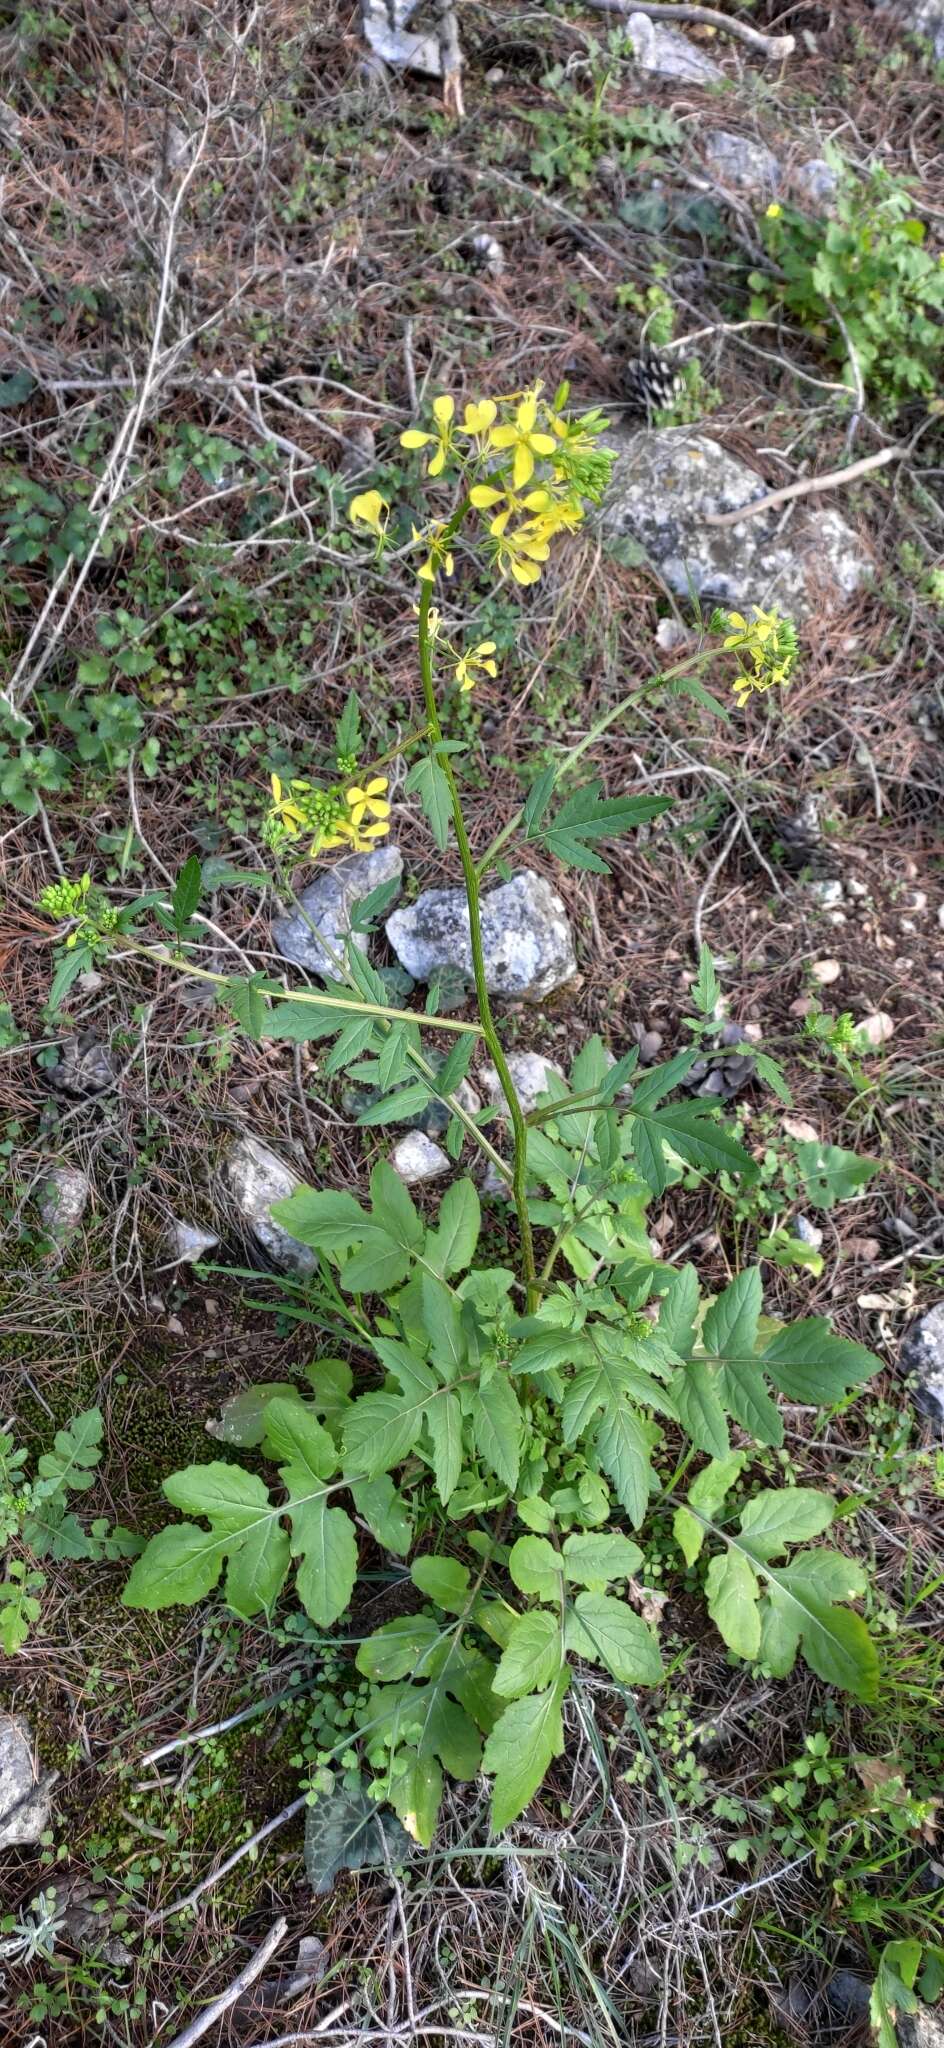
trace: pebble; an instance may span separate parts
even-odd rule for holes
[[[833,958],[827,958],[813,963],[811,970],[814,979],[822,985],[829,985],[838,980],[842,972],[841,962]]]
[[[893,1019],[885,1012],[876,1012],[859,1021],[856,1027],[858,1035],[874,1048],[878,1048],[887,1042],[894,1034],[895,1026]]]
[[[422,1131],[408,1131],[394,1146],[391,1156],[391,1162],[397,1172],[407,1185],[413,1185],[442,1176],[450,1170],[451,1162],[446,1152]]]
[[[809,894],[825,909],[836,908],[844,899],[844,885],[840,878],[824,878],[811,881],[807,884]]]

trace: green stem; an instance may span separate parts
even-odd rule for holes
[[[339,998],[301,990],[289,994],[283,988],[260,981],[257,992],[279,1001],[306,1004],[330,1010],[416,1024],[422,1022],[432,1028],[487,1037],[483,1026],[465,1021],[426,1015],[414,1011],[385,1006],[360,999]],[[182,971],[188,976],[223,987],[240,978],[221,974],[200,968],[186,958],[161,948],[125,943],[118,950]]]
[[[423,580],[419,608],[419,651],[422,685],[435,758],[448,786],[458,849],[464,877],[469,915],[473,974],[482,1032],[507,1102],[513,1130],[514,1154],[512,1190],[519,1226],[522,1266],[529,1312],[536,1308],[540,1299],[531,1226],[527,1203],[527,1133],[525,1120],[492,1015],[486,976],[481,926],[479,880],[466,828],[450,755],[442,746],[443,737],[435,697],[429,617],[433,585]],[[457,529],[467,508],[464,500],[443,534],[444,544]]]

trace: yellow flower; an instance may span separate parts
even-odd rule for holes
[[[775,219],[780,217],[782,213],[782,207],[778,202],[773,202],[767,206],[765,213],[765,217],[769,219]]]
[[[424,532],[413,526],[412,531],[412,539],[414,543],[428,548],[429,552],[426,560],[417,571],[418,578],[423,581],[434,582],[437,569],[441,568],[446,576],[452,576],[454,569],[454,556],[446,546],[443,537],[445,530],[443,524]]]
[[[466,405],[463,421],[460,431],[477,437],[487,433],[492,426],[497,416],[497,404],[491,398],[474,403],[470,403]]]
[[[514,450],[513,481],[516,490],[522,489],[530,480],[534,472],[535,457],[545,457],[555,452],[555,443],[553,435],[536,429],[538,398],[537,389],[526,394],[517,408],[514,422],[493,428],[490,433],[490,445],[497,450]]]
[[[539,579],[542,565],[548,560],[550,550],[548,539],[540,530],[540,522],[536,521],[507,533],[505,518],[500,513],[489,528],[494,540],[494,560],[500,574],[510,573],[514,580],[522,586],[532,585]]]
[[[366,526],[381,539],[384,534],[389,514],[389,504],[377,490],[370,490],[353,498],[349,507],[349,517],[352,524]]]
[[[452,449],[455,403],[451,396],[443,394],[434,399],[432,409],[437,431],[427,433],[417,429],[406,430],[400,437],[401,446],[408,449],[417,449],[434,443],[434,451],[428,463],[428,475],[433,476],[441,475]]]
[[[292,801],[290,793],[286,794],[278,776],[274,772],[271,776],[271,787],[273,800],[272,811],[285,825],[296,826],[302,824],[302,813],[297,803]],[[292,784],[292,790],[301,786],[297,784]]]
[[[718,615],[719,624],[723,622],[733,629],[723,640],[724,649],[738,652],[741,663],[740,673],[734,678],[733,691],[741,706],[753,691],[762,692],[789,682],[797,655],[797,637],[792,622],[781,618],[777,612],[753,607],[753,618],[749,621],[737,611]]]
[[[484,640],[459,658],[455,671],[455,677],[462,691],[467,692],[473,688],[481,672],[493,678],[497,675],[497,666],[493,658],[497,644],[492,640]]]
[[[492,492],[488,494],[493,503],[501,503],[502,507],[490,524],[490,531],[494,534],[504,532],[512,516],[535,515],[544,515],[549,512],[552,502],[551,494],[542,487],[529,492],[522,497],[514,492]],[[470,494],[473,503],[477,503],[474,491]]]
[[[373,777],[363,788],[355,784],[346,790],[345,797],[350,813],[351,822],[356,830],[361,829],[364,819],[389,820],[391,806],[385,795],[388,787],[388,776]],[[372,836],[381,836],[376,827],[371,827]],[[382,824],[380,832],[389,830],[389,824]]]

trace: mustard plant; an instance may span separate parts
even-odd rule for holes
[[[356,705],[347,707],[325,768],[274,782],[264,836],[285,880],[293,862],[382,841],[393,819],[387,771],[394,756],[413,755],[407,778],[442,852],[454,845],[466,895],[475,1016],[467,1018],[393,1006],[385,980],[356,944],[330,949],[322,988],[287,991],[268,977],[215,975],[194,965],[201,885],[199,863],[188,862],[170,897],[141,900],[165,933],[160,943],[125,924],[114,946],[216,983],[221,1003],[254,1038],[330,1043],[323,1070],[370,1083],[374,1099],[359,1121],[382,1129],[413,1121],[434,1096],[448,1108],[447,1148],[457,1162],[466,1144],[484,1150],[509,1198],[509,1264],[482,1257],[480,1193],[471,1172],[459,1173],[430,1217],[383,1158],[372,1168],[368,1201],[348,1190],[305,1187],[273,1207],[273,1217],[315,1256],[295,1304],[326,1340],[300,1388],[261,1386],[240,1396],[226,1439],[259,1455],[266,1473],[223,1458],[169,1475],[162,1490],[183,1517],[156,1534],[133,1567],[124,1599],[147,1610],[205,1599],[218,1585],[236,1615],[271,1617],[288,1584],[316,1630],[330,1632],[352,1602],[365,1529],[390,1558],[408,1560],[415,1607],[358,1643],[355,1704],[335,1753],[320,1751],[312,1795],[333,1798],[355,1747],[410,1835],[431,1841],[446,1776],[492,1778],[492,1826],[500,1831],[522,1812],[564,1746],[566,1715],[588,1665],[618,1692],[661,1685],[665,1671],[655,1626],[638,1611],[639,1534],[660,1514],[733,1659],[777,1677],[801,1654],[819,1679],[869,1701],[877,1690],[877,1653],[854,1603],[867,1591],[848,1516],[841,1548],[817,1545],[836,1513],[825,1491],[752,1484],[754,1453],[783,1444],[782,1401],[829,1405],[870,1376],[877,1361],[815,1316],[787,1326],[764,1314],[760,1269],[740,1270],[720,1294],[703,1298],[694,1266],[673,1267],[653,1250],[645,1212],[684,1177],[723,1175],[735,1189],[753,1185],[759,1169],[713,1100],[679,1096],[699,1041],[641,1074],[635,1046],[617,1058],[593,1038],[527,1114],[519,1100],[493,1010],[482,937],[482,893],[514,843],[574,868],[607,874],[606,842],[661,815],[667,799],[607,791],[598,773],[579,781],[580,760],[648,694],[684,688],[706,701],[698,671],[712,662],[732,671],[737,698],[788,680],[796,642],[776,615],[720,619],[695,660],[644,682],[599,717],[562,763],[544,768],[486,847],[474,847],[464,813],[450,720],[468,690],[503,680],[495,641],[451,625],[446,613],[458,563],[527,593],[601,498],[611,467],[599,414],[571,417],[563,389],[551,401],[538,388],[458,406],[445,392],[402,441],[426,466],[430,509],[411,518],[371,489],[351,502],[351,524],[371,542],[364,574],[382,573],[388,552],[414,557],[422,726],[387,752],[365,759]],[[510,1159],[495,1138],[494,1116],[463,1107],[458,1091],[480,1046],[500,1076],[510,1130]],[[718,990],[707,953],[691,998],[708,1025]],[[357,931],[367,931],[390,899],[382,885],[357,910]],[[775,1063],[758,1052],[758,1072],[789,1096]]]

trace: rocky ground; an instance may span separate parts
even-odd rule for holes
[[[68,4],[54,16],[0,7],[2,650],[6,684],[37,723],[1,726],[4,1006],[0,1012],[5,1261],[0,1290],[5,1388],[0,1510],[10,1543],[0,1604],[38,1569],[29,1639],[4,1660],[0,1763],[5,2041],[176,2045],[284,1918],[272,1961],[201,2035],[210,2042],[524,2041],[833,2042],[866,2038],[868,1989],[886,1939],[944,1940],[939,1834],[944,1357],[944,899],[940,396],[864,369],[846,318],[808,317],[778,301],[769,209],[835,222],[844,179],[898,181],[933,250],[944,248],[943,10],[933,3],[748,5],[679,24],[618,8],[463,7],[459,95],[443,9],[98,10]],[[312,1263],[268,1211],[300,1182],[358,1188],[384,1152],[425,1202],[455,1170],[433,1112],[396,1137],[357,1126],[363,1097],[325,1074],[321,1048],[245,1040],[215,1010],[199,980],[100,962],[49,1017],[54,925],[36,906],[44,884],[89,869],[120,903],[166,883],[196,850],[213,880],[204,965],[318,982],[326,958],[306,919],[343,942],[356,901],[381,881],[397,885],[371,956],[401,1000],[467,1005],[470,948],[455,856],[434,852],[415,795],[394,783],[396,836],[371,854],[297,876],[300,909],[253,881],[270,771],[304,773],[355,687],[371,735],[416,725],[412,587],[404,562],[363,580],[344,517],[350,491],[376,483],[400,504],[416,486],[397,437],[436,388],[470,397],[540,378],[606,410],[617,465],[600,516],[535,592],[496,601],[487,619],[504,661],[464,704],[463,790],[476,851],[513,812],[533,771],[577,743],[618,698],[702,646],[711,609],[777,605],[797,621],[801,653],[790,691],[718,714],[696,696],[654,691],[590,753],[609,790],[672,794],[674,808],[614,849],[608,877],[520,861],[485,903],[489,980],[526,1105],[594,1033],[647,1065],[684,1044],[699,946],[713,951],[725,1001],[692,1088],[725,1099],[763,1169],[758,1198],[673,1190],[652,1228],[665,1257],[693,1257],[710,1287],[759,1254],[773,1312],[828,1315],[880,1355],[884,1377],[824,1423],[791,1410],[787,1476],[837,1487],[868,1526],[888,1679],[874,1715],[846,1709],[806,1675],[776,1687],[733,1665],[680,1595],[667,1543],[653,1538],[645,1581],[679,1658],[672,1684],[634,1724],[601,1700],[608,1796],[584,1730],[552,1790],[496,1847],[473,1786],[400,1879],[369,1869],[314,1897],[302,1864],[303,1786],[328,1729],[343,1727],[345,1677],[298,1623],[237,1626],[218,1605],[146,1616],[121,1607],[121,1535],[37,1559],[19,1539],[22,1480],[76,1415],[98,1408],[82,1523],[147,1535],[160,1525],[160,1478],[226,1434],[225,1405],[253,1380],[293,1379],[315,1345],[276,1284]],[[941,2048],[940,2006],[899,2021],[904,2048]],[[502,1102],[495,1072],[479,1059],[464,1085],[467,1110]],[[737,1861],[743,1831],[781,1824],[756,1877]],[[794,1104],[772,1095],[745,1044],[782,1060]],[[392,1589],[378,1568],[356,1626],[384,1619]],[[831,1186],[825,1147],[876,1163]],[[490,1240],[507,1243],[508,1209],[484,1180]],[[795,494],[792,487],[859,462],[839,489]],[[861,1768],[886,1757],[900,1773],[894,1797]]]

